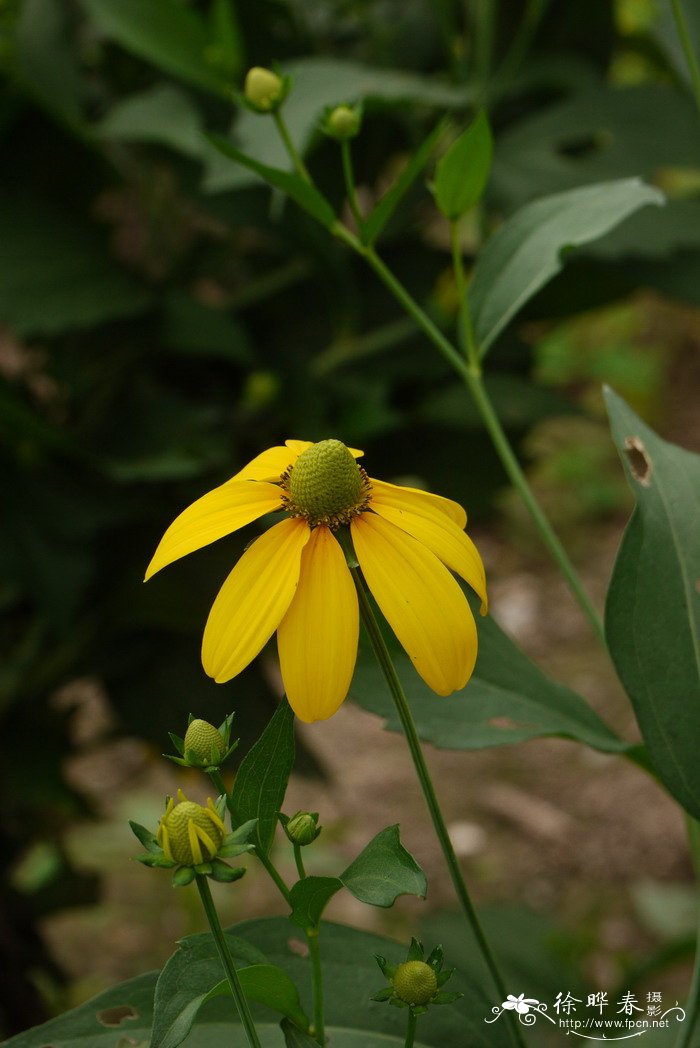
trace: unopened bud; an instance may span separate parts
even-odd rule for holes
[[[285,829],[288,837],[295,845],[304,846],[311,844],[317,838],[321,831],[321,827],[318,827],[318,813],[311,813],[300,811],[290,818],[286,824]]]
[[[184,751],[186,755],[191,752],[203,764],[217,766],[226,750],[226,743],[218,729],[206,721],[199,719],[193,719],[187,729],[184,740]]]
[[[417,960],[411,960],[403,963],[398,966],[392,980],[395,995],[407,1005],[424,1005],[428,1004],[437,991],[437,976],[432,967],[423,961]]]
[[[275,110],[279,106],[286,96],[286,88],[285,81],[275,73],[262,67],[252,67],[246,75],[244,87],[244,96],[252,108],[259,113],[269,113]]]
[[[341,105],[330,111],[327,116],[325,129],[328,134],[340,141],[347,140],[356,136],[360,130],[361,120],[361,112],[359,108],[354,108],[347,105]]]
[[[212,801],[208,801],[207,808],[188,800],[179,789],[177,803],[170,797],[165,813],[160,822],[157,835],[157,839],[167,859],[186,866],[194,866],[207,862],[215,857],[225,835],[225,826]]]

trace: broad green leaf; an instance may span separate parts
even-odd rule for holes
[[[68,8],[58,0],[25,0],[19,7],[15,33],[17,68],[21,85],[44,107],[75,130],[80,131],[84,125],[83,104],[85,89],[81,79],[75,48],[69,37]]]
[[[150,294],[109,257],[106,245],[88,226],[74,221],[35,198],[23,196],[0,196],[0,315],[18,336],[51,335],[133,315],[143,311],[150,303]]]
[[[405,944],[343,926],[322,923],[321,939],[324,956],[324,998],[328,1035],[334,1048],[401,1048],[405,1042],[405,1013],[369,1000],[383,982],[373,955],[379,953],[396,965],[405,958]],[[140,1048],[150,1047],[156,972],[114,988],[76,1009],[5,1042],[2,1048],[113,1048],[124,1037]],[[450,989],[466,993],[462,1000],[437,1008],[423,1025],[416,1048],[440,1048],[457,1043],[468,1043],[470,1048],[511,1048],[506,1028],[486,1027],[483,1021],[495,1002],[478,988],[478,980],[466,980],[458,971],[450,981]],[[303,942],[290,941],[289,919],[280,917],[245,922],[226,932],[234,957],[246,963],[271,963],[284,970],[300,990],[304,1010],[311,1012],[310,961],[302,952]],[[205,933],[185,938],[168,966],[182,953],[178,979],[171,987],[183,1008],[206,987],[215,988],[221,981],[221,967],[211,936]],[[249,1048],[230,996],[222,996],[205,1003],[187,1039],[187,1048]],[[270,1011],[253,1001],[251,1007],[263,1048],[284,1048],[284,1038],[276,1021],[270,1022]]]
[[[248,336],[244,328],[226,312],[208,307],[185,294],[173,291],[164,301],[160,343],[171,353],[186,356],[206,358],[217,358],[241,365],[252,365],[254,358]]]
[[[485,189],[491,169],[493,144],[490,126],[486,115],[482,110],[472,123],[453,143],[437,165],[435,177],[434,192],[437,205],[444,216],[451,221],[459,219],[479,201]]]
[[[700,529],[700,457],[661,439],[637,417],[621,398],[608,389],[605,394],[613,435],[637,503],[622,540],[610,584],[606,607],[606,638],[619,675],[631,699],[654,769],[674,797],[696,818],[700,815],[700,765],[697,742],[700,737]]]
[[[194,972],[183,971],[181,965],[177,965],[177,972],[169,970],[176,953],[162,971],[155,994],[153,1032],[150,1048],[177,1048],[189,1035],[202,1007],[210,1001],[232,995],[227,979],[220,980],[207,991],[203,989],[198,975],[209,976],[214,966],[198,964]],[[282,1014],[296,1025],[308,1029],[309,1021],[301,1006],[297,990],[289,975],[277,966],[264,963],[260,963],[236,969],[240,984],[246,998]],[[212,959],[219,960],[212,940]]]
[[[579,695],[548,677],[508,638],[491,616],[482,619],[476,612],[479,637],[479,652],[475,671],[466,688],[447,698],[437,697],[418,676],[407,656],[393,643],[395,665],[410,704],[421,738],[439,748],[452,749],[478,749],[514,743],[537,737],[554,735],[573,739],[604,752],[623,752],[631,747],[613,733]],[[389,730],[400,731],[400,723],[383,676],[368,648],[362,643],[350,694],[362,707],[385,718]]]
[[[445,131],[446,122],[444,121],[437,125],[412,157],[397,179],[382,197],[364,223],[362,237],[363,243],[372,244],[379,237],[398,205],[427,164],[434,149]]]
[[[231,807],[235,824],[239,825],[251,819],[259,820],[252,839],[264,855],[269,854],[277,823],[277,812],[282,808],[288,780],[294,761],[294,714],[284,698],[260,737],[243,760],[236,776],[231,797]]]
[[[325,107],[351,102],[378,100],[386,104],[399,104],[446,109],[462,108],[468,104],[470,92],[462,86],[455,86],[427,77],[390,69],[373,67],[336,59],[310,57],[282,65],[282,71],[293,78],[293,88],[284,105],[284,118],[296,147],[304,155],[317,132],[319,120]],[[234,130],[235,143],[241,152],[272,168],[289,168],[289,158],[270,121],[246,110],[239,113]],[[249,172],[226,165],[212,150],[203,156],[206,163],[205,188],[212,193],[241,187],[254,181]]]
[[[208,140],[223,154],[257,174],[270,185],[284,192],[306,211],[328,228],[335,222],[335,216],[329,203],[318,190],[296,174],[267,166],[240,152],[229,140],[217,135],[208,135]]]
[[[163,70],[198,87],[224,97],[230,93],[230,83],[227,77],[216,68],[215,57],[210,50],[212,42],[205,24],[193,7],[167,0],[104,0],[81,0],[84,7],[103,33],[134,54]]]
[[[601,236],[635,211],[649,204],[662,205],[665,197],[656,189],[633,178],[591,185],[540,199],[526,205],[509,218],[488,242],[477,259],[469,294],[477,343],[484,354],[500,333],[526,302],[562,269],[564,253],[571,248],[585,244]]]
[[[398,824],[387,828],[375,836],[357,857],[340,876],[342,883],[356,898],[365,903],[381,907],[390,907],[400,895],[409,894],[424,898],[427,893],[427,883],[424,873],[407,850],[401,844]]]
[[[291,920],[300,927],[306,930],[314,929],[318,927],[324,910],[329,901],[343,886],[343,882],[339,878],[331,877],[309,876],[297,882],[292,888],[290,895],[290,902],[292,906]]]
[[[182,89],[170,84],[159,83],[144,91],[121,98],[92,129],[99,138],[127,141],[144,141],[166,146],[187,156],[199,158],[203,150],[204,133],[201,115],[190,95]]]

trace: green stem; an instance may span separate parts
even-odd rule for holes
[[[688,815],[686,821],[691,855],[695,872],[696,883],[699,889],[698,894],[698,926],[696,942],[696,953],[690,991],[686,1007],[686,1020],[683,1025],[676,1044],[676,1048],[691,1048],[691,1041],[700,1017],[700,824]]]
[[[520,25],[509,50],[495,74],[495,88],[500,95],[504,94],[508,89],[530,47],[536,32],[549,4],[550,0],[528,0]]]
[[[413,1012],[411,1008],[408,1009],[408,1023],[404,1048],[413,1048],[417,1023],[417,1017]]]
[[[371,246],[365,246],[346,228],[336,222],[331,231],[366,260],[385,285],[468,386],[483,421],[505,470],[527,507],[545,545],[567,580],[570,588],[600,640],[605,645],[603,624],[592,602],[586,592],[568,555],[531,490],[525,475],[502,427],[483,383],[477,346],[468,361],[461,355],[379,257]],[[467,319],[467,329],[472,323]]]
[[[409,706],[369,600],[363,579],[356,566],[351,568],[357,591],[361,618],[378,662],[386,680],[394,701],[430,816],[458,898],[501,1000],[505,1000],[505,985],[481,926],[462,875],[458,860],[453,848],[423,753],[414,721]],[[514,1040],[519,1046],[523,1045],[519,1029],[511,1023],[511,1031]]]
[[[310,959],[312,967],[313,1000],[314,1010],[314,1037],[318,1044],[322,1046],[326,1044],[325,1037],[324,1011],[323,984],[319,942],[319,928],[313,928],[306,931]]]
[[[472,0],[472,13],[474,48],[473,80],[476,90],[477,106],[485,105],[488,99],[493,52],[496,0]]]
[[[235,1003],[250,1046],[254,1048],[261,1048],[260,1041],[242,988],[215,908],[206,876],[196,875],[196,882],[208,922],[210,926],[221,962]]]
[[[459,309],[458,332],[460,345],[470,365],[472,372],[477,376],[481,371],[478,349],[476,345],[467,290],[467,283],[464,268],[462,251],[459,236],[459,220],[450,222],[451,247],[453,266],[460,305]]]
[[[696,57],[685,17],[681,0],[670,0],[677,31],[684,53],[691,77],[694,95],[697,106],[700,111],[700,66]]]
[[[298,844],[293,844],[294,856],[298,874],[300,879],[305,879],[307,875],[305,870],[301,850],[301,846]]]
[[[360,212],[357,197],[350,144],[348,140],[342,140],[341,147],[343,172],[348,201],[351,211],[357,227],[358,231],[362,231],[364,222]]]
[[[274,121],[297,174],[305,181],[311,184],[311,177],[305,165],[290,136],[286,125],[280,111],[276,110],[273,114]]]

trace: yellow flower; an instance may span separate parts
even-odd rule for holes
[[[422,678],[438,694],[447,695],[464,686],[473,671],[477,650],[477,633],[470,607],[451,570],[461,576],[480,596],[484,614],[487,600],[484,571],[478,551],[464,531],[467,513],[456,502],[430,493],[369,478],[356,461],[362,454],[333,439],[314,443],[289,439],[286,444],[265,450],[227,482],[201,497],[176,518],[164,535],[147,570],[146,579],[170,563],[238,529],[271,511],[282,510],[287,515],[248,546],[224,583],[210,612],[203,636],[202,659],[205,671],[220,684],[231,679],[249,664],[277,629],[279,659],[288,700],[299,718],[307,723],[332,716],[346,697],[356,662],[359,627],[358,597],[337,532],[348,527],[363,576],[380,609]]]

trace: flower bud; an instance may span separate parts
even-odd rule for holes
[[[171,797],[168,801],[166,811],[160,822],[156,838],[162,848],[166,858],[173,862],[187,866],[196,866],[209,861],[215,857],[225,835],[225,826],[210,798],[207,803],[207,807],[188,801],[182,791],[178,789],[178,803]]]
[[[305,846],[311,844],[317,838],[321,831],[321,827],[318,827],[318,813],[311,813],[300,811],[290,818],[286,824],[285,829],[288,837],[292,843],[301,846]]]
[[[327,115],[325,127],[326,133],[339,141],[348,140],[354,137],[359,133],[361,122],[361,110],[347,105],[341,105],[331,110]]]
[[[209,723],[200,719],[194,719],[189,723],[184,739],[184,754],[192,753],[202,764],[216,766],[220,763],[221,758],[227,747],[219,730]]]
[[[407,1005],[426,1005],[437,992],[437,977],[433,968],[424,961],[416,960],[409,960],[398,966],[392,980],[395,995]]]
[[[251,108],[260,113],[269,113],[277,109],[286,96],[287,90],[285,80],[270,70],[260,67],[253,67],[247,73],[244,86],[244,96]]]

